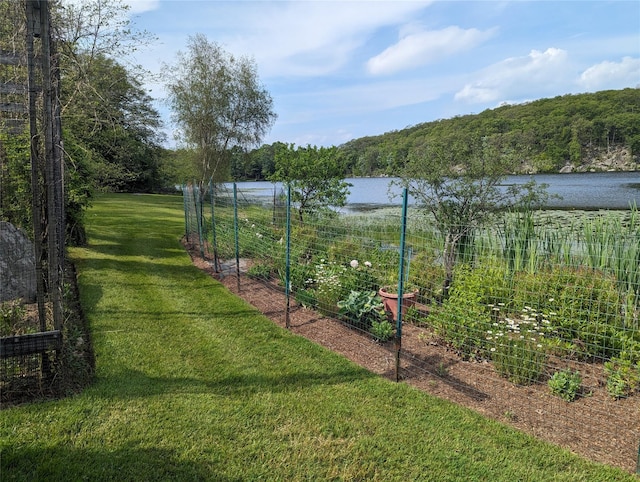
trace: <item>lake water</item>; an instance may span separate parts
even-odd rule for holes
[[[545,207],[549,209],[628,209],[631,202],[640,205],[640,172],[606,172],[602,173],[585,173],[508,176],[504,182],[505,186],[512,184],[523,184],[532,179],[549,185],[548,194],[561,196],[557,199],[551,198]],[[391,205],[401,204],[401,188],[395,187],[390,191],[397,196],[393,201],[389,197],[389,188],[392,178],[354,178],[346,180],[352,184],[346,210],[351,211],[370,209]],[[244,197],[272,199],[274,192],[274,183],[266,182],[241,182],[235,184]],[[275,184],[276,192],[280,192],[281,184]]]

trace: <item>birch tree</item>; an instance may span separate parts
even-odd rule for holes
[[[211,178],[216,182],[227,180],[230,169],[230,152],[233,147],[248,148],[257,145],[272,126],[276,119],[271,96],[259,81],[255,62],[250,58],[233,56],[216,43],[209,41],[202,33],[189,38],[187,52],[179,52],[174,66],[165,66],[165,71],[170,79],[167,83],[169,105],[173,111],[172,120],[179,126],[181,140],[189,147],[197,151],[198,167],[200,182],[205,183]]]

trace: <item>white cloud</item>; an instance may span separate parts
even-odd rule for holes
[[[389,74],[427,64],[463,51],[469,50],[493,36],[496,30],[481,31],[476,29],[462,29],[457,26],[451,26],[444,29],[433,31],[427,31],[423,30],[406,34],[399,41],[368,61],[367,66],[369,72],[374,75]]]
[[[523,96],[543,96],[549,92],[553,92],[555,86],[565,83],[570,74],[570,67],[568,54],[565,50],[554,48],[549,48],[544,52],[532,50],[528,56],[510,58],[492,65],[477,74],[475,80],[465,85],[460,91],[455,94],[455,99],[472,103],[482,103],[493,102],[507,98],[519,98]]]
[[[590,67],[581,74],[579,82],[583,87],[591,91],[611,89],[618,89],[628,87],[635,87],[640,85],[640,58],[624,57],[621,62],[605,61]]]
[[[355,50],[369,40],[378,29],[408,21],[431,3],[426,1],[394,2],[279,2],[251,3],[251,9],[245,9],[237,20],[242,33],[221,40],[231,51],[251,54],[268,76],[310,76],[325,75],[347,64]]]
[[[159,8],[160,0],[127,0],[123,2],[130,6],[129,13],[133,14],[137,14],[149,11],[155,10]]]

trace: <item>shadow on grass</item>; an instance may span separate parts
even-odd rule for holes
[[[296,392],[318,386],[326,387],[331,385],[346,384],[379,377],[359,367],[336,370],[324,373],[306,370],[297,370],[293,368],[287,373],[270,374],[258,373],[224,373],[225,366],[211,368],[217,374],[208,379],[193,377],[154,377],[140,371],[128,369],[101,379],[95,389],[95,394],[99,396],[102,390],[106,398],[130,399],[149,397],[160,395],[191,394],[208,394],[234,397],[254,395],[261,392],[276,393]],[[119,387],[115,391],[112,387]]]
[[[208,461],[206,457],[196,460],[192,457],[184,461],[171,450],[156,448],[141,447],[135,444],[114,450],[93,450],[63,446],[45,447],[43,443],[38,447],[11,447],[3,451],[1,467],[3,480],[29,481],[36,480],[70,480],[106,480],[153,481],[176,480],[214,480],[224,482],[239,481],[240,479],[223,476],[212,468],[216,461]]]

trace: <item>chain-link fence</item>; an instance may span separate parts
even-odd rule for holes
[[[278,303],[288,307],[305,306],[386,349],[388,359],[396,359],[393,376],[400,380],[410,380],[425,389],[607,462],[621,456],[635,466],[640,436],[640,217],[638,210],[585,212],[550,211],[504,212],[488,226],[470,230],[453,246],[454,254],[447,258],[448,233],[437,230],[432,215],[405,201],[400,205],[359,212],[347,206],[339,214],[326,209],[308,213],[289,203],[287,193],[274,186],[273,196],[256,195],[250,191],[233,186],[184,187],[186,237],[221,276],[237,277],[238,286],[256,279],[284,295]]]
[[[59,77],[54,37],[51,32],[49,2],[40,0],[0,1],[0,306],[0,360],[0,390],[3,402],[12,402],[59,391],[62,382],[67,388],[75,383],[60,375],[65,369],[64,356],[82,353],[88,346],[77,346],[72,350],[62,342],[70,330],[77,333],[70,342],[76,343],[82,334],[78,326],[67,326],[64,321],[74,317],[65,300],[70,298],[75,286],[75,278],[65,266],[65,229],[63,164],[59,104]]]

